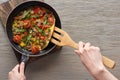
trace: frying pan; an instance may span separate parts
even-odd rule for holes
[[[5,29],[6,32],[11,45],[13,48],[14,49],[20,53],[22,54],[21,61],[22,63],[22,61],[26,63],[28,62],[30,56],[31,57],[35,57],[42,56],[49,53],[51,51],[56,47],[56,45],[50,42],[49,42],[48,46],[37,54],[33,55],[32,54],[32,53],[26,50],[25,50],[22,48],[17,44],[13,42],[13,39],[12,26],[15,15],[16,17],[17,15],[18,14],[22,11],[32,6],[40,6],[45,8],[52,12],[53,12],[53,14],[56,20],[55,25],[55,26],[59,26],[57,27],[61,28],[61,22],[59,17],[56,11],[51,6],[46,3],[38,1],[26,1],[28,2],[24,2],[19,5],[13,10],[11,12],[8,17],[6,25],[6,31]]]

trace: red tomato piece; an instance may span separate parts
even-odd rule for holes
[[[53,17],[49,17],[48,22],[52,23],[53,25],[54,21],[54,18]]]
[[[38,46],[32,45],[31,50],[33,54],[35,54],[40,52],[40,48]]]
[[[36,15],[40,10],[40,8],[39,7],[35,7],[33,10]]]
[[[30,20],[24,20],[24,28],[26,29],[31,27],[31,25]]]
[[[43,36],[38,37],[42,40],[44,40],[46,38]]]
[[[13,41],[16,43],[19,43],[21,40],[21,36],[20,35],[16,35],[13,37]]]

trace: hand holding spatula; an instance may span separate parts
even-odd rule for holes
[[[69,46],[74,48],[77,49],[79,48],[77,43],[75,43],[65,31],[60,29],[56,27],[55,26],[55,31],[53,33],[53,38],[51,39],[51,43],[52,42],[57,45],[60,46]],[[103,64],[109,68],[112,68],[110,69],[114,68],[115,64],[116,63],[112,60],[104,56],[102,56]]]

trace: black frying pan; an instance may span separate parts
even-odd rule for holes
[[[50,42],[46,48],[41,51],[39,51],[41,52],[35,55],[32,55],[31,52],[28,51],[23,49],[17,44],[14,43],[13,40],[12,26],[14,18],[18,13],[19,15],[19,12],[23,10],[32,6],[40,6],[45,8],[51,11],[51,13],[52,11],[54,15],[56,20],[55,26],[59,27],[60,28],[61,28],[61,24],[60,19],[56,11],[49,5],[43,2],[37,1],[29,1],[25,2],[19,5],[12,11],[8,17],[6,25],[6,32],[12,47],[17,51],[22,54],[21,62],[22,61],[26,63],[28,61],[29,57],[36,57],[41,56],[47,54],[56,47],[56,45]]]

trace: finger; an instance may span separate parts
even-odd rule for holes
[[[74,49],[75,53],[79,54],[80,53],[79,50],[75,50]]]
[[[89,49],[91,45],[91,43],[87,42],[85,45],[84,49]]]
[[[24,74],[24,70],[25,66],[24,62],[21,62],[20,67],[20,73],[23,74]]]
[[[98,47],[92,46],[89,48],[100,51],[100,48]]]
[[[74,50],[76,54],[77,54],[80,58],[81,54],[79,50]]]
[[[12,73],[12,71],[11,71],[8,73],[9,77]]]
[[[100,48],[98,47],[94,47],[99,51],[100,51]]]
[[[80,41],[79,44],[79,49],[80,53],[84,53],[83,52],[84,43]]]
[[[19,64],[18,64],[11,70],[14,71],[18,71],[19,67]]]

